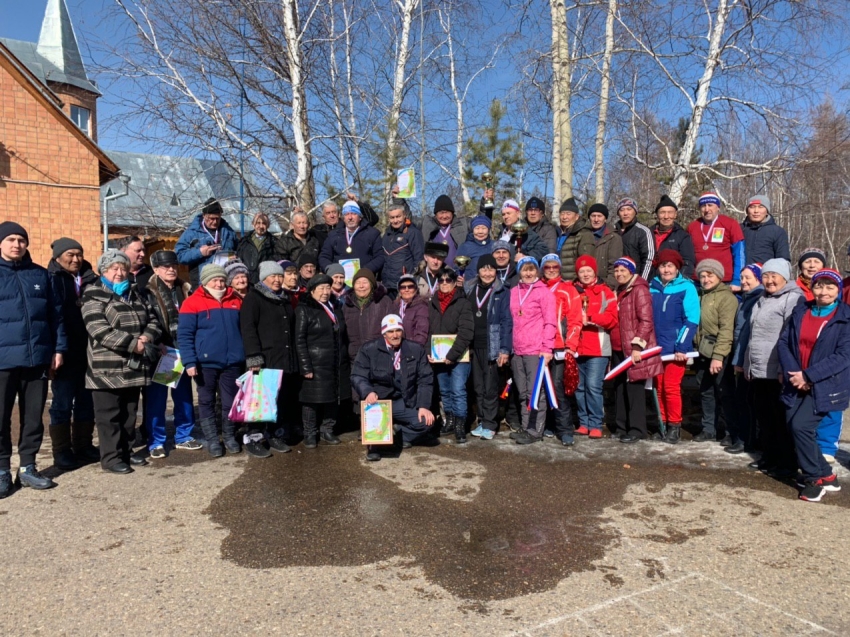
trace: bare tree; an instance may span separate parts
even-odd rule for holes
[[[572,129],[570,113],[570,106],[572,90],[572,63],[567,25],[567,8],[564,0],[550,0],[552,45],[551,50],[552,79],[553,143],[553,171],[555,199],[559,201],[572,195],[573,160]]]
[[[605,174],[604,153],[610,91],[610,74],[611,64],[614,48],[614,23],[617,10],[617,0],[608,0],[605,25],[605,41],[600,78],[599,111],[595,143],[595,200],[602,203],[605,199]]]

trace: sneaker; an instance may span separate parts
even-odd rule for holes
[[[491,440],[495,437],[495,432],[491,430],[482,428],[482,430],[480,434],[480,438],[483,440]]]
[[[561,442],[563,446],[569,447],[574,445],[574,436],[570,434],[565,434],[561,436]]]
[[[815,480],[814,483],[818,485],[828,492],[837,492],[841,490],[841,487],[835,474]],[[798,478],[797,485],[800,489],[805,488],[809,481],[799,480]]]
[[[554,438],[555,436],[554,432],[548,429],[545,429],[543,433],[543,437],[548,438]]]
[[[509,434],[509,438],[512,440],[516,440],[521,437],[525,435],[526,435],[525,430],[521,430],[517,431],[513,431]]]
[[[194,439],[191,438],[183,442],[175,444],[175,449],[187,450],[194,451],[203,449],[203,445]]]
[[[18,468],[17,480],[22,487],[28,487],[40,490],[49,489],[57,486],[55,482],[39,473],[35,464],[31,464]]]
[[[590,430],[585,426],[579,426],[575,431],[575,435],[588,435],[590,434]]]
[[[251,441],[244,443],[244,450],[249,455],[258,458],[267,458],[271,456],[271,451],[267,448],[262,440],[258,441],[252,439]]]
[[[166,454],[165,450],[163,446],[157,446],[149,450],[149,454],[150,458],[154,459],[158,459],[165,458]]]
[[[524,436],[517,438],[515,442],[520,445],[528,445],[542,441],[542,436],[538,437],[526,432]]]
[[[801,491],[799,497],[802,500],[810,502],[819,502],[822,498],[826,491],[817,481],[807,481]]]
[[[291,451],[291,449],[288,445],[283,438],[277,437],[271,437],[268,441],[269,446],[271,450],[280,453],[287,453]]]
[[[589,438],[594,439],[601,439],[603,436],[602,431],[603,430],[594,428],[594,429],[589,430],[589,435],[588,433]],[[575,432],[578,433],[578,431]]]
[[[484,430],[483,426],[479,424],[476,428],[470,431],[470,435],[477,437],[481,437]]]
[[[10,471],[0,470],[0,499],[4,499],[13,493],[13,484]]]

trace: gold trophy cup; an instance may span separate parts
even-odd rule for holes
[[[462,255],[455,257],[454,261],[459,271],[459,275],[463,278],[466,269],[471,261],[470,257]]]
[[[510,226],[511,230],[515,233],[515,244],[517,253],[521,252],[523,237],[528,229],[528,224],[522,217],[519,220]]]
[[[490,172],[486,172],[481,175],[481,179],[484,181],[485,191],[494,189],[494,183],[493,176]],[[484,202],[484,208],[489,211],[491,211],[495,208],[495,204],[492,198],[485,197]]]

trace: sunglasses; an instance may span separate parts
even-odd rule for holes
[[[411,284],[407,284],[403,285],[400,285],[398,289],[401,290],[412,290],[416,289],[416,286]]]
[[[543,269],[546,270],[560,270],[560,266],[556,264],[554,265],[545,265]]]
[[[443,284],[444,283],[455,283],[455,279],[444,277],[443,277],[439,279],[439,283]]]

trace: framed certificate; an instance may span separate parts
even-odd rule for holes
[[[352,281],[353,277],[360,268],[360,259],[339,259],[339,265],[343,267],[345,275],[345,284],[351,288],[353,284]]]
[[[380,400],[369,406],[365,401],[361,401],[361,440],[363,445],[393,445],[392,400]]]
[[[432,335],[431,340],[431,348],[430,355],[435,362],[445,362],[448,353],[454,345],[457,335]],[[466,363],[471,361],[468,348],[457,362],[461,362]]]

